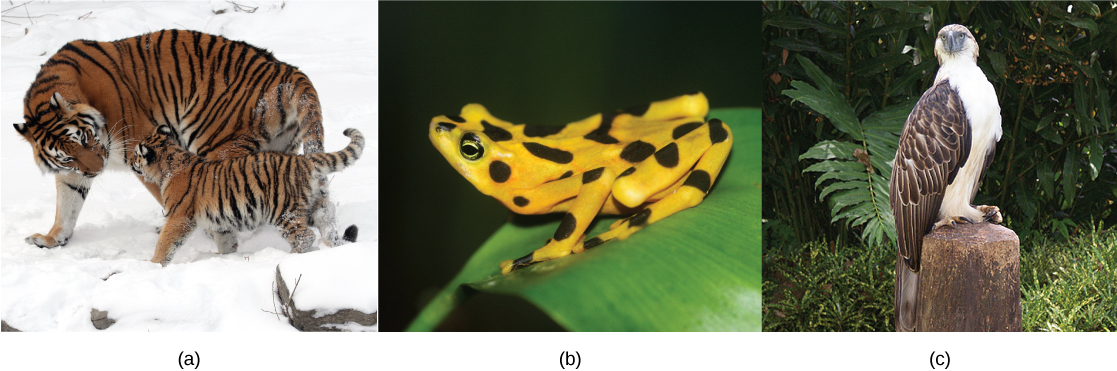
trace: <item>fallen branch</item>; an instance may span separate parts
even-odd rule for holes
[[[258,10],[258,7],[250,7],[239,4],[233,1],[227,0],[227,2],[233,5],[235,11],[249,13],[253,13]]]

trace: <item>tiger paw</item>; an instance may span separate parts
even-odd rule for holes
[[[67,239],[56,239],[50,236],[37,233],[33,235],[25,238],[25,242],[32,245],[35,245],[41,248],[49,248],[62,246],[66,244]]]

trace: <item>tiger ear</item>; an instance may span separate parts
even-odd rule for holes
[[[65,112],[70,112],[73,108],[70,102],[64,99],[59,92],[54,92],[51,98],[50,103],[51,107],[56,108],[61,108]]]
[[[157,133],[165,136],[170,139],[177,141],[177,133],[167,125],[160,125],[156,130]]]
[[[17,132],[22,135],[26,133],[27,131],[26,124],[24,123],[17,123],[12,125],[14,126],[14,127]]]

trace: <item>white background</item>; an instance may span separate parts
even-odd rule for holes
[[[155,330],[188,330],[184,332],[141,333],[140,321],[126,332],[0,333],[0,361],[5,369],[177,369],[179,352],[199,352],[202,370],[277,369],[320,370],[351,369],[444,369],[467,370],[518,369],[558,369],[562,351],[577,351],[583,356],[581,370],[668,369],[930,369],[931,351],[951,352],[951,370],[1113,368],[1112,356],[1117,339],[1113,334],[807,333],[364,333],[326,334],[281,332],[261,319],[235,318],[217,324],[185,315],[187,326],[171,328],[156,326]],[[348,140],[339,133],[346,126],[360,127],[369,141],[363,158],[351,169],[335,176],[332,187],[342,223],[358,223],[363,241],[376,248],[376,64],[376,8],[372,3],[314,4],[287,2],[282,10],[268,4],[240,2],[260,6],[259,13],[214,15],[213,9],[230,8],[228,3],[216,1],[184,4],[37,3],[28,9],[37,24],[3,25],[2,121],[7,124],[21,121],[23,94],[40,64],[72,36],[110,41],[164,28],[186,28],[221,34],[271,50],[278,58],[301,68],[314,82],[325,108],[326,150],[336,150]],[[67,289],[65,280],[81,280],[95,265],[130,271],[157,271],[143,265],[153,251],[159,208],[130,173],[107,174],[97,179],[71,243],[62,249],[42,250],[26,247],[21,238],[30,233],[47,231],[53,217],[54,193],[53,178],[41,176],[31,160],[29,147],[10,129],[1,128],[0,231],[3,318],[27,300],[19,294],[54,304],[81,303],[92,288]],[[273,230],[246,236],[238,258],[273,265],[289,251]],[[222,280],[258,281],[265,268],[227,261],[240,267],[180,269],[174,275],[199,278],[224,273]],[[210,240],[196,235],[172,262],[172,267],[221,263]],[[232,284],[228,291],[202,294],[182,303],[195,311],[223,303],[213,297],[229,299],[226,305],[267,304],[236,297],[234,288],[252,288],[254,284]],[[43,308],[51,322],[39,319],[29,322],[41,330],[83,330],[61,322],[72,317]],[[57,270],[35,274],[22,272],[9,284],[9,268],[26,264]],[[24,29],[46,32],[40,41],[14,43]],[[59,298],[36,297],[34,292],[54,288],[66,294]],[[167,285],[185,282],[169,277],[148,277]],[[72,318],[87,318],[88,308],[77,306],[70,310],[85,311]]]

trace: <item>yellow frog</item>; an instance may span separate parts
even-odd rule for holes
[[[432,119],[429,130],[429,139],[455,169],[486,195],[492,196],[518,214],[566,213],[555,234],[544,246],[521,258],[500,263],[502,273],[507,274],[517,268],[583,251],[613,239],[623,239],[647,225],[702,202],[726,160],[732,145],[732,134],[727,125],[717,119],[704,120],[708,110],[708,101],[700,92],[614,112],[602,113],[562,126],[543,126],[509,123],[493,116],[480,104],[467,104],[457,116],[439,116]],[[597,214],[631,215],[612,224],[610,230],[587,240],[584,231]]]

